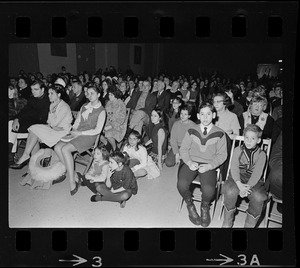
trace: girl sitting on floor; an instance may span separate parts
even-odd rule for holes
[[[152,147],[150,152],[149,154],[160,170],[162,170],[162,166],[166,158],[167,152],[167,134],[166,130],[164,126],[163,117],[163,113],[160,109],[156,108],[152,111],[151,116],[151,130],[149,131],[150,135],[150,140],[148,140],[145,144],[146,147],[150,145],[152,142]]]
[[[104,144],[99,144],[99,145],[95,150],[93,156],[93,162],[86,175],[82,176],[78,171],[77,173],[78,177],[81,181],[81,186],[87,186],[92,192],[96,194],[97,192],[97,187],[100,183],[105,182],[108,176],[109,172],[109,153],[106,148]]]
[[[123,149],[123,152],[126,152],[129,156],[129,166],[134,173],[134,174],[136,178],[143,177],[147,175],[146,167],[148,164],[148,154],[146,149],[142,144],[141,140],[141,136],[138,131],[135,130],[131,130],[133,131],[129,134],[128,140]]]
[[[129,156],[129,166],[134,173],[135,177],[138,178],[147,176],[148,179],[152,179],[156,178],[160,176],[160,171],[150,156],[148,155],[147,150],[142,144],[141,141],[141,136],[138,131],[134,130],[129,134],[128,140],[123,149],[123,152],[126,152]]]
[[[96,188],[97,194],[92,196],[91,199],[92,202],[102,201],[106,201],[119,202],[121,207],[121,208],[125,208],[126,202],[132,195],[137,193],[138,188],[135,176],[130,168],[126,163],[128,159],[128,155],[117,151],[111,154],[109,158],[109,171],[108,176],[105,182],[100,183]]]

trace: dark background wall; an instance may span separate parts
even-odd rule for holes
[[[38,53],[37,49],[37,45],[36,43],[18,44],[14,43],[16,44],[10,44],[9,47],[9,72],[10,76],[13,75],[17,75],[22,68],[26,73],[31,72],[37,72],[40,70],[39,63]]]
[[[153,44],[145,44],[145,66],[144,70],[145,74],[153,75],[156,72],[153,72]]]
[[[205,44],[163,44],[164,57],[162,58],[163,62],[160,67],[171,73],[177,75],[185,73],[189,71],[196,75],[200,71],[206,71],[210,72],[214,70],[219,70],[227,76],[232,77],[244,75],[250,73],[256,73],[257,64],[264,63],[277,63],[279,59],[282,59],[282,52],[281,45],[272,43],[268,44]]]
[[[122,43],[118,45],[118,67],[124,72],[128,69],[130,64],[129,63],[129,58],[130,44],[128,43]]]
[[[76,47],[77,67],[77,71],[84,70],[91,74],[93,74],[95,71],[95,46],[93,43],[87,44],[89,43],[78,43],[77,45],[76,43]]]
[[[9,75],[17,75],[20,69],[24,69],[27,72],[35,72],[40,71],[45,74],[60,71],[60,65],[67,65],[67,70],[74,74],[85,70],[93,74],[100,66],[103,70],[111,65],[120,68],[124,72],[130,67],[139,74],[146,75],[156,76],[160,71],[164,71],[172,75],[187,74],[197,75],[201,72],[210,72],[216,70],[229,77],[235,78],[248,74],[256,74],[257,64],[268,63],[277,63],[279,59],[282,59],[282,49],[280,44],[272,43],[266,44],[250,43],[213,43],[215,44],[203,43],[186,44],[180,43],[162,43],[130,44],[132,43],[108,44],[81,43],[79,44],[67,44],[68,57],[52,57],[46,48],[50,45],[44,44],[11,44],[9,54],[10,59],[9,70]],[[140,65],[133,64],[133,46],[140,45],[142,49],[142,60]]]

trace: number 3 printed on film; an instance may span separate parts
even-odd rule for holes
[[[93,261],[94,259],[96,264],[92,264],[92,267],[101,267],[102,265],[102,261],[101,257],[97,256],[95,256],[94,258],[93,256]]]
[[[74,263],[73,266],[81,265],[82,264],[86,262],[87,262],[87,260],[81,257],[74,254],[73,255],[76,259],[67,260],[63,259],[58,260],[61,262],[72,262]],[[102,258],[98,256],[94,256],[93,258],[94,262],[92,265],[92,267],[101,267],[102,265]]]

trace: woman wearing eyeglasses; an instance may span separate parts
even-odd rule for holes
[[[214,94],[213,97],[213,104],[217,112],[217,120],[214,124],[219,127],[225,131],[230,138],[232,141],[235,135],[239,135],[240,125],[237,117],[235,113],[230,112],[227,108],[231,103],[230,99],[227,95],[226,93],[220,92],[221,93]]]
[[[231,145],[232,145],[231,140],[233,140],[235,136],[239,135],[240,126],[239,121],[237,115],[232,112],[229,111],[227,107],[231,105],[231,101],[227,94],[224,92],[220,92],[213,95],[213,104],[217,112],[217,118],[215,124],[217,126],[223,130],[224,130],[227,135],[226,134],[227,150],[227,158],[226,160],[220,167],[221,174],[223,179],[225,179],[228,167]]]

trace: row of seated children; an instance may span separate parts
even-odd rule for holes
[[[133,195],[137,194],[138,186],[133,172],[127,164],[126,165],[128,155],[118,151],[109,153],[104,145],[100,144],[94,151],[93,162],[88,172],[83,177],[78,171],[77,174],[81,186],[86,186],[95,194],[89,199],[93,202],[104,201],[119,202],[121,207],[124,208],[127,200]]]
[[[127,141],[122,150],[122,152],[116,151],[109,153],[105,145],[102,143],[94,150],[93,157],[93,161],[90,168],[86,174],[82,175],[77,171],[78,180],[81,181],[81,186],[86,186],[95,194],[91,198],[91,202],[106,201],[120,202],[122,208],[124,207],[126,202],[132,195],[137,193],[138,186],[137,185],[136,179],[147,176],[148,174],[148,178],[152,178],[151,174],[153,171],[153,165],[152,158],[149,157],[146,148],[141,143],[141,136],[137,131],[133,130],[130,134]]]
[[[181,143],[179,151],[181,160],[177,161],[179,157],[175,155],[175,162],[180,162],[178,170],[178,180],[177,187],[180,194],[186,202],[190,220],[196,225],[201,225],[204,227],[208,227],[211,221],[209,209],[211,203],[215,197],[215,190],[217,176],[216,170],[225,160],[227,156],[226,140],[224,131],[213,124],[212,122],[216,115],[215,107],[209,102],[201,105],[199,109],[198,117],[201,123],[189,125]],[[244,133],[245,141],[244,145],[235,149],[228,179],[225,183],[222,192],[224,195],[225,213],[223,227],[232,227],[233,223],[233,218],[238,195],[249,198],[250,202],[245,223],[245,227],[255,227],[258,219],[261,214],[264,202],[267,196],[264,184],[261,180],[266,158],[265,152],[261,150],[258,145],[261,140],[262,131],[257,125],[250,125],[245,128]],[[95,161],[90,170],[82,180],[95,194],[90,201],[102,201],[106,200],[120,202],[124,207],[124,203],[131,195],[131,191],[123,191],[131,185],[132,177],[139,178],[147,175],[147,152],[145,148],[141,143],[141,135],[136,131],[132,131],[123,149],[129,157],[130,161],[128,167],[124,168],[124,161],[118,161],[111,159],[109,164],[110,168],[115,167],[117,171],[123,170],[122,175],[124,181],[128,184],[121,192],[113,190],[109,190],[110,184],[107,179],[106,185],[99,183],[112,176],[108,168],[95,167],[95,164],[104,165],[105,161],[97,161],[96,158],[100,153],[97,148],[95,152]],[[201,215],[200,217],[193,203],[190,188],[191,183],[198,174],[201,184],[202,197],[201,208]],[[154,124],[158,121],[160,117],[158,111],[152,111],[151,119]],[[181,124],[189,118],[188,110],[183,109],[180,116],[185,120],[177,124]],[[162,165],[163,159],[157,155],[152,159],[155,159],[158,166]],[[99,179],[95,179],[92,174],[95,173],[95,169],[106,175],[99,175]],[[93,181],[93,183],[97,180],[96,185],[86,181]],[[132,172],[125,171],[130,169]],[[111,155],[120,153],[116,152]]]
[[[216,174],[216,169],[222,165],[227,157],[227,147],[226,135],[223,130],[217,127],[212,123],[217,114],[215,108],[211,103],[207,102],[202,104],[199,109],[198,118],[200,121],[200,132],[199,126],[189,119],[191,115],[191,109],[187,106],[183,106],[180,113],[180,120],[175,122],[171,132],[171,141],[172,147],[165,162],[167,166],[172,166],[176,163],[180,163],[178,174],[178,190],[186,202],[189,213],[190,220],[196,225],[200,224],[205,227],[209,226],[211,220],[209,212],[209,207],[215,196]],[[249,198],[250,202],[245,223],[245,227],[254,227],[256,224],[262,212],[263,204],[267,197],[266,189],[262,180],[262,176],[266,160],[266,153],[262,151],[258,145],[261,141],[262,131],[259,126],[251,124],[244,129],[243,134],[245,138],[245,144],[240,148],[235,149],[232,163],[230,169],[230,175],[223,188],[225,211],[225,217],[223,227],[232,227],[236,204],[238,195]],[[198,214],[192,202],[190,189],[190,185],[197,175],[199,175],[202,193],[201,214],[201,218]]]
[[[144,145],[152,144],[151,149],[148,154],[146,147],[142,145],[142,138],[138,131],[132,130],[129,135],[127,142],[123,145],[122,152],[114,151],[110,155],[105,145],[101,143],[94,151],[94,159],[88,172],[83,176],[77,172],[78,178],[82,186],[88,186],[94,194],[91,198],[91,202],[102,201],[113,201],[121,203],[121,207],[125,207],[125,202],[130,198],[132,194],[136,194],[137,188],[136,179],[142,177],[148,176],[149,179],[158,175],[155,165],[161,170],[167,151],[167,142],[166,133],[162,123],[163,113],[158,109],[154,109],[151,114],[151,121],[153,125],[151,138]]]
[[[177,187],[180,194],[186,203],[190,221],[196,225],[201,225],[204,227],[208,227],[211,221],[209,208],[216,195],[217,174],[216,169],[224,163],[227,157],[227,144],[225,134],[223,130],[213,124],[213,120],[216,116],[216,110],[212,103],[207,102],[201,104],[197,116],[200,121],[199,125],[192,125],[186,132],[180,146],[179,152],[181,160],[178,170],[178,180]],[[262,212],[264,203],[267,198],[267,192],[262,177],[266,161],[266,154],[258,145],[261,141],[262,131],[259,126],[251,124],[244,129],[243,134],[246,142],[240,147],[235,148],[232,158],[233,158],[230,168],[229,177],[221,191],[224,195],[225,213],[223,227],[232,227],[236,204],[238,196],[244,197],[248,197],[250,201],[245,222],[245,227],[255,227]],[[192,181],[199,175],[202,193],[201,210],[200,208],[201,215],[199,215],[193,202],[190,188]]]

